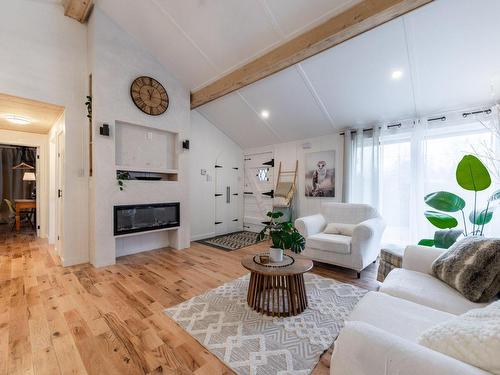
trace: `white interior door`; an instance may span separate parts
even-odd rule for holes
[[[263,227],[264,223],[268,221],[267,212],[272,211],[274,190],[274,161],[272,152],[245,155],[244,172],[244,229],[251,231],[260,231]]]
[[[215,170],[215,234],[220,235],[237,231],[241,229],[239,202],[239,191],[238,187],[239,175],[239,168],[234,166],[227,162],[223,156],[217,159]]]
[[[62,256],[63,242],[64,217],[63,213],[64,191],[63,187],[64,187],[64,132],[59,132],[57,136],[56,149],[57,152],[56,157],[56,187],[55,191],[56,197],[55,199],[56,203],[56,251],[59,256]]]

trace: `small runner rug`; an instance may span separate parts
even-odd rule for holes
[[[283,375],[288,374],[303,375],[310,374],[324,351],[331,347],[347,317],[361,298],[367,291],[352,285],[342,283],[313,274],[305,274],[305,282],[308,298],[308,309],[298,316],[283,318],[269,317],[255,312],[247,305],[246,298],[249,280],[249,274],[171,308],[165,309],[165,314],[173,319],[200,343],[238,374],[251,375]]]
[[[237,250],[241,248],[255,244],[257,237],[258,233],[247,231],[241,231],[237,232],[218,236],[211,238],[197,241],[197,242],[220,249],[227,251],[232,251]]]

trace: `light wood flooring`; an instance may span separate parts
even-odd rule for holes
[[[177,251],[170,249],[156,250],[119,258],[116,265],[98,269],[85,265],[63,268],[50,246],[43,240],[37,239],[31,234],[13,234],[9,232],[0,233],[0,374],[160,374],[233,374],[229,369],[166,316],[162,312],[164,308],[175,305],[246,273],[239,263],[243,255],[262,251],[267,245],[260,244],[232,252],[226,252],[195,243],[189,249]],[[327,266],[315,266],[312,272],[373,290],[378,287],[375,277],[376,265],[372,264],[357,280],[355,271]],[[320,362],[312,374],[327,374],[329,369]]]

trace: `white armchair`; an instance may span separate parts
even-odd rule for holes
[[[360,278],[360,272],[376,259],[380,251],[380,243],[385,227],[385,222],[375,208],[365,204],[354,204],[326,202],[321,204],[320,214],[300,218],[295,221],[295,225],[298,230],[306,239],[306,246],[303,255],[311,259],[322,262],[337,265],[355,270]],[[355,224],[352,236],[336,234],[327,234],[323,232],[329,223]]]

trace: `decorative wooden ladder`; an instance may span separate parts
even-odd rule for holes
[[[273,203],[273,211],[281,211],[284,215],[283,217],[284,221],[290,221],[292,218],[292,208],[293,198],[295,194],[298,168],[298,160],[296,160],[295,167],[293,170],[282,170],[282,164],[280,161],[278,171]]]

